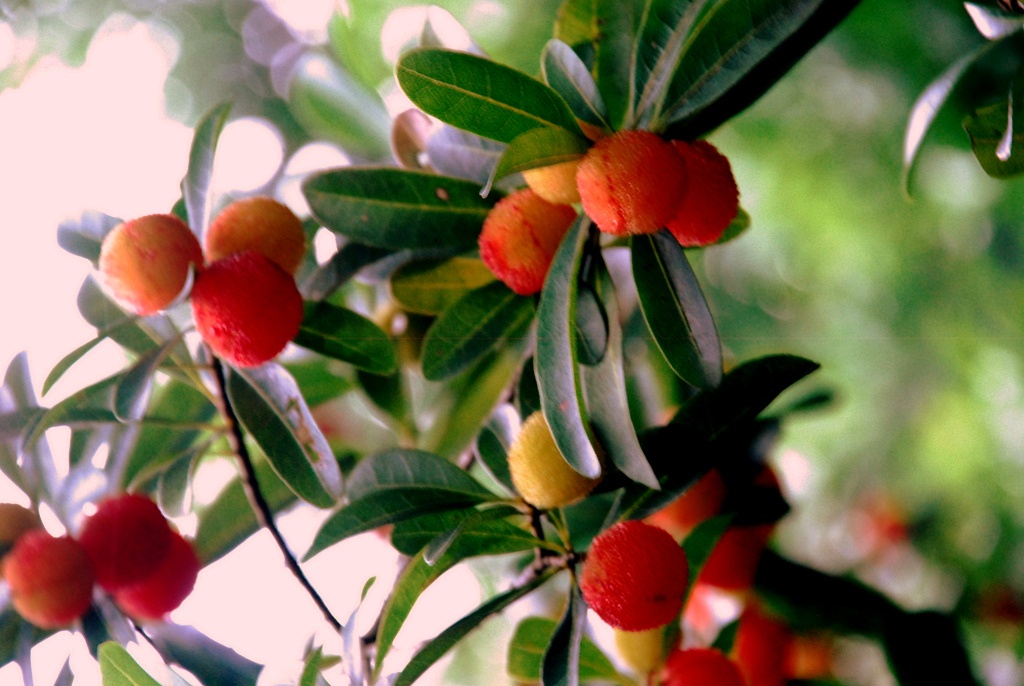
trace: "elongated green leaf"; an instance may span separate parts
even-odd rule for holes
[[[439,173],[458,178],[470,180],[482,186],[487,183],[495,166],[505,148],[505,144],[444,124],[427,142],[427,151],[431,164]]]
[[[428,48],[423,48],[406,52],[396,65],[396,74],[399,85],[410,99],[423,111],[451,125],[506,144],[532,128],[545,126],[558,127],[582,135],[570,109],[557,93],[544,84],[523,73],[485,58],[459,52]]]
[[[577,285],[577,279],[584,246],[591,230],[591,222],[584,217],[579,217],[570,229],[555,255],[542,292],[538,311],[536,369],[543,411],[559,450],[573,469],[590,478],[597,478],[602,472],[600,461],[591,441],[580,382],[576,348],[577,344],[575,332]]]
[[[499,612],[545,583],[555,574],[551,569],[519,586],[498,595],[485,602],[473,611],[447,628],[416,653],[395,681],[395,686],[410,686],[432,665],[474,629],[485,620]]]
[[[715,547],[734,519],[733,514],[726,514],[713,517],[700,523],[687,535],[682,544],[689,566],[689,579],[686,594],[688,596],[694,585],[702,568],[707,561]]]
[[[544,653],[541,668],[541,682],[543,686],[580,686],[580,677],[581,647],[586,617],[586,606],[578,589],[574,584],[570,590],[566,610],[558,624]]]
[[[428,379],[437,381],[453,376],[465,370],[491,350],[513,336],[520,336],[532,320],[534,308],[532,299],[516,294],[500,281],[494,281],[468,293],[440,315],[428,331],[423,345],[422,358],[423,375]]]
[[[114,387],[113,410],[116,417],[122,422],[137,421],[146,410],[153,382],[153,376],[164,359],[180,341],[174,339],[140,357],[137,361],[122,374]]]
[[[532,169],[580,159],[590,146],[588,140],[578,135],[562,129],[550,127],[540,127],[529,130],[514,139],[508,144],[483,192],[488,192],[493,182],[513,174]]]
[[[494,496],[470,475],[450,462],[425,451],[406,449],[392,449],[364,457],[348,477],[347,493],[350,500],[356,500],[388,488],[434,488],[456,492],[485,499]]]
[[[531,616],[524,619],[517,625],[507,649],[507,673],[510,678],[522,683],[538,683],[541,678],[542,659],[558,626],[554,620],[544,617]],[[579,667],[579,678],[584,682],[613,683],[631,686],[635,682],[625,675],[618,673],[611,661],[592,641],[584,636],[580,646]]]
[[[508,494],[514,496],[515,490],[511,480],[507,459],[507,453],[512,441],[512,436],[506,434],[499,426],[503,421],[498,417],[493,417],[480,432],[476,442],[476,455],[485,471],[506,490]],[[503,408],[499,408],[500,415],[504,416],[516,412],[508,405]],[[507,408],[507,412],[500,411]]]
[[[370,320],[348,309],[327,303],[306,303],[304,316],[299,333],[293,341],[298,345],[335,359],[343,361],[375,374],[392,374],[398,367],[398,357],[393,343],[386,333]]]
[[[617,468],[632,480],[655,489],[659,488],[658,481],[641,447],[629,413],[622,349],[623,341],[616,294],[609,274],[602,264],[598,273],[600,297],[607,314],[608,338],[607,349],[600,363],[592,367],[581,367],[580,374],[588,413],[595,435],[605,454]]]
[[[100,343],[107,338],[107,333],[101,333],[100,335],[80,346],[64,357],[55,365],[44,381],[42,389],[44,396],[62,376],[79,360]]]
[[[190,150],[188,167],[182,183],[182,188],[188,219],[188,224],[197,235],[201,236],[205,233],[211,210],[210,184],[213,174],[213,166],[217,144],[232,107],[230,103],[225,103],[212,108],[197,124]]]
[[[145,632],[159,644],[169,660],[189,671],[203,684],[221,686],[254,686],[261,670],[262,666],[240,655],[230,648],[215,641],[192,627],[180,625],[170,622],[159,622],[148,625]]]
[[[110,409],[113,396],[113,389],[121,375],[114,375],[89,386],[69,396],[44,412],[36,416],[35,420],[25,426],[23,446],[28,449],[36,446],[45,431],[53,426],[80,426],[107,423],[118,423],[118,419]]]
[[[670,366],[678,376],[692,385],[703,388],[716,386],[722,378],[722,359],[721,348],[714,322],[704,296],[680,245],[666,230],[657,234],[636,236],[632,240],[632,268],[643,315],[658,346]]]
[[[463,508],[452,510],[443,510],[425,513],[396,523],[392,529],[390,539],[393,547],[402,554],[409,556],[419,555],[433,541],[449,532],[456,530],[462,522],[471,517],[476,510]]]
[[[557,16],[554,29],[555,38],[575,48],[597,41],[601,31],[601,26],[597,12],[597,7],[599,0],[565,0],[560,7]]]
[[[63,222],[58,226],[57,235],[58,244],[69,253],[88,259],[94,266],[98,266],[99,257],[103,240],[108,233],[123,220],[98,212],[92,212],[86,211],[76,220]]]
[[[467,558],[484,555],[497,555],[525,551],[532,548],[535,539],[526,532],[503,520],[490,521],[480,521],[464,530],[443,555],[432,565],[428,564],[421,555],[414,556],[398,579],[382,612],[377,638],[377,658],[373,678],[375,682],[397,635],[419,595],[447,570]]]
[[[1024,173],[1024,154],[1020,154],[1020,148],[1024,143],[1024,131],[1015,131],[1009,121],[1007,104],[1003,103],[981,108],[965,119],[964,125],[970,135],[972,148],[977,159],[986,173],[995,178],[1009,178]],[[1010,154],[1015,148],[1018,154],[1011,156]],[[1010,136],[1006,137],[1008,131]]]
[[[608,111],[608,118],[613,130],[635,127],[635,104],[637,92],[636,75],[636,62],[645,7],[641,2],[622,3],[618,0],[595,0],[596,22],[599,28],[595,43],[596,51],[595,79]]]
[[[442,249],[459,252],[476,246],[479,231],[488,212],[498,198],[492,196],[486,199],[479,197],[479,186],[471,182],[424,172],[389,168],[358,168],[353,167],[328,171],[311,176],[303,185],[303,191],[313,214],[327,228],[362,244],[391,249]]]
[[[521,512],[517,507],[510,505],[499,505],[497,506],[477,509],[472,511],[451,530],[442,532],[433,538],[422,551],[424,560],[429,564],[433,565],[443,556],[459,536],[478,522],[482,521],[503,519],[514,516],[522,516]],[[541,544],[538,540],[536,545]]]
[[[389,250],[356,243],[346,243],[324,264],[311,273],[303,282],[300,289],[305,299],[318,302],[328,297],[365,267],[381,261],[393,253]]]
[[[568,44],[558,39],[553,39],[546,45],[541,57],[542,75],[546,83],[554,89],[564,99],[576,118],[584,122],[603,129],[607,128],[607,109],[592,75],[584,63]]]
[[[161,686],[159,682],[150,676],[131,656],[120,644],[111,641],[102,644],[99,648],[99,662],[104,686]]]
[[[395,300],[407,311],[431,315],[438,315],[469,292],[494,280],[494,275],[479,259],[455,257],[449,259],[411,262],[398,268],[390,278],[390,290]]]
[[[342,493],[342,478],[339,466],[325,438],[313,418],[293,378],[281,367],[273,362],[257,368],[242,370],[228,369],[226,375],[227,394],[244,429],[256,440],[278,474],[299,497],[319,507],[331,507]]]

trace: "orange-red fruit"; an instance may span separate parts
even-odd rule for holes
[[[251,249],[261,253],[289,274],[295,274],[306,252],[305,235],[301,220],[286,206],[270,197],[257,196],[234,201],[217,215],[205,234],[205,251],[208,261],[213,262],[233,254]]]
[[[687,186],[687,173],[682,159],[671,144],[650,132],[638,130],[619,131],[598,141],[587,153],[579,166],[576,179],[584,210],[602,231],[616,235],[652,233],[661,229],[674,217]]]
[[[579,582],[585,601],[603,620],[614,628],[630,631],[642,631],[664,625],[676,618],[681,608],[687,585],[689,571],[686,556],[674,539],[664,530],[637,520],[618,522],[597,536],[588,551]]]
[[[158,506],[144,495],[126,494],[102,500],[94,513],[85,519],[78,539],[92,561],[97,583],[107,591],[112,592],[141,580],[157,569],[171,547],[172,531]]]
[[[118,303],[134,314],[149,315],[166,308],[181,294],[186,285],[190,264],[200,270],[203,264],[202,250],[196,237],[185,223],[174,215],[156,214],[141,217],[118,225],[104,238],[99,259],[100,278],[105,288]]]
[[[646,522],[665,529],[677,540],[681,540],[691,532],[697,525],[719,513],[728,491],[726,484],[718,470],[711,470],[693,484],[677,498],[663,508],[645,518]]]
[[[725,590],[738,592],[747,590],[752,585],[759,561],[774,528],[774,524],[758,524],[749,526],[735,526],[727,529],[716,544],[698,575],[697,582]]]
[[[739,192],[729,161],[711,144],[703,140],[689,142],[676,140],[671,142],[685,163],[689,183],[675,214],[666,227],[684,247],[702,246],[714,243],[720,238],[737,215],[739,204]]]
[[[478,240],[481,258],[490,270],[513,291],[521,295],[531,295],[540,291],[556,250],[577,215],[572,206],[549,203],[530,189],[520,189],[500,200],[488,213]]]
[[[765,614],[756,604],[750,603],[744,610],[740,618],[732,654],[747,682],[747,686],[784,686],[788,681],[786,670],[786,662],[788,649],[792,636],[791,630],[782,622]]]
[[[10,589],[13,606],[24,619],[41,628],[54,629],[66,626],[84,614],[90,606],[94,579],[92,565],[84,548],[71,537],[56,538],[40,528],[22,535],[6,559],[4,567],[4,577]]]
[[[275,357],[298,334],[303,316],[303,302],[293,277],[260,253],[250,250],[229,256],[211,264],[197,279],[192,291],[192,308],[197,329],[203,339],[217,355],[236,366],[243,367],[257,366]]]
[[[663,686],[745,686],[744,678],[736,664],[718,650],[710,648],[692,648],[688,649],[677,649],[671,654],[665,664]]]
[[[155,571],[140,581],[122,588],[115,593],[114,598],[119,607],[127,614],[138,619],[158,619],[177,608],[188,596],[194,588],[201,565],[191,543],[177,532],[173,532],[169,551]]]

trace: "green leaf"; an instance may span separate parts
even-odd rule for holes
[[[510,338],[521,336],[534,316],[533,299],[515,294],[501,281],[494,281],[466,294],[440,315],[427,332],[421,356],[424,376],[429,380],[438,381],[455,375],[465,370],[494,348]]]
[[[574,48],[597,41],[601,33],[601,24],[597,12],[597,7],[599,0],[564,0],[559,9],[554,28],[554,37],[559,40]]]
[[[740,625],[740,619],[736,619],[731,622],[720,629],[711,647],[727,655],[731,654],[734,646]]]
[[[408,556],[414,556],[423,552],[426,546],[439,537],[457,529],[467,519],[471,517],[476,510],[463,508],[462,509],[444,510],[429,512],[395,523],[390,536],[392,546],[399,552]]]
[[[498,198],[492,196],[486,199],[479,197],[479,186],[469,181],[424,172],[389,168],[352,168],[331,170],[311,176],[303,185],[303,191],[313,214],[328,229],[363,244],[390,249],[434,249],[459,252],[475,247],[485,217]]]
[[[331,507],[342,493],[342,476],[333,452],[312,416],[293,378],[280,366],[272,362],[256,368],[241,370],[230,368],[226,370],[227,394],[243,427],[256,441],[278,474],[299,497],[319,507]]]
[[[966,651],[963,633],[958,620],[952,616],[935,611],[893,613],[885,624],[883,638],[883,646],[894,675],[900,684],[906,685],[947,683],[974,686],[982,683],[973,672],[971,656]]]
[[[307,51],[292,69],[288,89],[289,110],[302,125],[315,136],[336,143],[350,155],[358,159],[376,161],[387,159],[390,153],[389,144],[390,119],[383,101],[375,91],[359,82],[345,69],[327,56],[313,51]]]
[[[545,583],[556,573],[550,569],[520,586],[515,587],[488,600],[473,611],[444,630],[416,653],[398,677],[394,686],[410,686],[432,665],[486,619],[502,611],[507,607]]]
[[[581,646],[586,618],[586,607],[578,588],[574,583],[570,590],[566,610],[554,631],[543,655],[541,667],[541,683],[545,686],[578,686],[580,682],[581,654]]]
[[[327,303],[312,303],[306,302],[304,318],[293,343],[332,358],[346,362],[372,373],[385,375],[393,373],[398,368],[398,357],[393,342],[386,333],[370,320],[348,309]]]
[[[1024,131],[1016,131],[1008,120],[1008,109],[1006,103],[1001,103],[979,109],[965,119],[964,125],[970,136],[973,151],[986,174],[995,178],[1009,178],[1024,173],[1024,155],[1020,154],[1013,156],[1008,155],[1015,146],[1019,150],[1019,146],[1024,145]],[[1005,135],[1008,131],[1012,134],[1008,140]],[[1005,152],[1006,158],[1002,159]]]
[[[694,585],[702,568],[709,558],[714,548],[735,519],[732,513],[713,517],[698,524],[683,540],[682,545],[689,567],[689,580],[686,593],[687,597]]]
[[[304,280],[300,289],[305,299],[318,302],[326,298],[340,288],[365,267],[378,262],[393,254],[390,250],[350,242],[340,247],[336,253],[331,256],[329,260],[314,271]]]
[[[547,126],[561,128],[582,135],[576,121],[565,102],[548,86],[519,71],[484,58],[460,52],[427,48],[406,52],[395,65],[398,83],[407,96],[424,112],[454,126],[506,144],[530,129]]]
[[[598,32],[595,42],[596,50],[595,76],[598,87],[609,112],[608,118],[614,130],[634,128],[635,116],[634,104],[637,91],[635,62],[637,53],[640,29],[645,9],[637,2],[622,3],[617,0],[596,0],[594,6]]]
[[[23,447],[29,449],[35,447],[47,429],[56,426],[78,426],[119,422],[111,410],[113,388],[121,376],[115,375],[90,385],[67,397],[52,407],[37,415],[34,420],[24,426]]]
[[[510,505],[498,505],[493,507],[482,508],[470,511],[456,526],[447,531],[441,532],[428,542],[422,553],[424,560],[429,564],[433,565],[442,557],[462,533],[479,522],[483,521],[503,519],[513,516],[521,516],[522,512],[517,507]],[[542,544],[538,539],[534,544],[538,546]]]
[[[555,621],[544,617],[532,616],[524,619],[518,624],[508,645],[507,652],[507,673],[510,678],[518,682],[529,683],[538,683],[541,678],[542,659],[551,642],[557,626]],[[579,678],[585,682],[594,681],[632,686],[634,682],[624,675],[617,672],[613,664],[593,642],[584,636],[580,645],[579,658]]]
[[[716,328],[706,301],[682,248],[671,234],[664,230],[656,234],[635,236],[631,240],[633,274],[644,318],[661,352],[676,375],[692,385],[703,388],[713,387],[720,383],[722,375],[722,353]]]
[[[353,501],[389,488],[436,488],[487,499],[494,496],[466,472],[450,462],[426,451],[407,449],[392,449],[363,458],[349,476],[347,488],[348,497]]]
[[[608,336],[607,348],[602,360],[594,367],[580,367],[580,376],[588,413],[594,433],[605,454],[620,471],[634,481],[655,489],[659,488],[658,481],[641,447],[629,413],[622,346],[623,338],[617,299],[610,275],[602,263],[598,269],[598,287],[601,300],[607,314]]]
[[[161,686],[160,683],[147,674],[120,644],[111,641],[102,644],[99,648],[99,661],[102,677],[103,686]]]
[[[377,638],[377,658],[373,678],[375,682],[397,635],[408,616],[415,602],[423,591],[446,571],[467,558],[484,555],[496,555],[526,551],[532,548],[535,540],[532,536],[506,521],[477,521],[465,530],[433,565],[428,564],[421,555],[414,556],[396,582],[391,594],[382,611]]]
[[[107,338],[109,334],[105,332],[101,332],[97,337],[85,343],[63,357],[53,368],[44,381],[42,390],[43,396],[53,387],[74,364],[100,343]],[[134,318],[125,321],[124,324],[134,323]]]
[[[600,477],[602,470],[600,461],[591,441],[585,411],[577,361],[577,340],[575,335],[577,280],[584,247],[591,231],[591,222],[583,216],[574,223],[563,240],[553,260],[542,292],[538,311],[536,360],[535,364],[543,411],[559,450],[573,469],[590,478]]]
[[[444,260],[411,261],[397,269],[392,275],[389,282],[392,296],[405,311],[437,316],[470,291],[478,288],[494,280],[494,274],[477,258],[455,257]]]
[[[193,628],[169,622],[150,623],[146,628],[146,633],[159,645],[169,661],[189,671],[203,684],[221,686],[254,686],[260,673],[262,666],[240,655],[233,650],[217,642]]]
[[[57,237],[58,245],[69,253],[88,259],[94,267],[98,266],[102,243],[106,235],[116,226],[121,223],[121,219],[98,212],[87,211],[83,213],[79,219],[62,222],[57,228]]]
[[[431,136],[427,144],[427,152],[432,166],[441,174],[472,181],[482,186],[487,183],[506,146],[502,143],[447,125],[442,125],[436,133]]]
[[[589,147],[589,141],[577,134],[559,128],[547,127],[537,127],[518,136],[510,142],[498,162],[483,192],[488,193],[493,182],[513,174],[540,167],[548,166],[580,159]]]
[[[558,39],[553,39],[546,45],[541,57],[542,75],[546,83],[554,89],[565,101],[577,119],[602,129],[608,128],[606,107],[592,75],[584,63],[568,44]]]
[[[989,41],[1001,39],[1012,33],[1020,31],[1024,25],[1020,16],[1009,13],[1001,7],[990,7],[970,2],[965,2],[964,7],[978,31]]]
[[[178,343],[180,339],[173,339],[147,353],[141,357],[122,374],[115,385],[112,408],[116,417],[123,422],[137,421],[145,413],[153,383],[153,376],[162,362]]]
[[[507,452],[514,438],[510,429],[511,418],[515,416],[515,423],[518,427],[519,421],[512,406],[504,405],[498,409],[478,435],[476,442],[476,455],[485,471],[511,495],[515,495],[515,489],[512,483],[507,460]]]
[[[212,108],[197,124],[190,149],[188,167],[182,183],[182,190],[190,227],[199,237],[204,235],[210,216],[212,201],[209,188],[213,174],[213,165],[218,141],[232,107],[230,103],[225,103]]]
[[[576,313],[575,329],[577,358],[582,370],[599,364],[606,353],[609,343],[609,324],[607,310],[591,284],[582,281],[577,288]]]

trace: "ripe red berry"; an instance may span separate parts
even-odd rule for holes
[[[646,522],[665,529],[677,540],[681,540],[691,532],[697,525],[719,513],[728,492],[727,486],[718,469],[710,471],[694,483],[676,499],[661,509],[645,518]]]
[[[251,249],[261,253],[290,274],[295,274],[306,252],[305,235],[301,220],[286,206],[272,198],[263,196],[255,196],[233,202],[218,214],[210,225],[204,236],[205,251],[208,261],[213,262],[235,253]]]
[[[689,183],[675,214],[666,227],[683,246],[691,247],[712,244],[719,239],[737,215],[739,204],[739,192],[729,161],[711,144],[703,140],[692,141],[671,141],[685,163]]]
[[[718,541],[698,574],[697,583],[705,584],[729,591],[744,591],[752,585],[759,561],[774,528],[774,524],[759,524],[748,526],[736,526],[728,528]]]
[[[78,539],[92,561],[97,583],[110,593],[125,586],[139,581],[155,571],[170,549],[172,531],[158,506],[144,495],[126,494],[102,500],[98,505],[96,512],[85,519]]]
[[[104,238],[99,259],[100,278],[105,288],[118,303],[134,314],[149,315],[166,308],[180,295],[186,284],[190,265],[199,270],[203,265],[202,250],[196,237],[185,223],[174,215],[157,214],[144,216],[118,225]]]
[[[201,565],[191,543],[177,532],[173,532],[169,551],[155,571],[138,582],[119,589],[114,595],[115,602],[127,614],[138,619],[159,619],[180,606],[192,591],[195,585]]]
[[[521,189],[501,199],[488,213],[478,240],[481,258],[490,270],[513,291],[521,295],[531,295],[540,291],[557,248],[576,217],[576,211],[569,205],[550,203],[530,189]]]
[[[652,233],[661,229],[673,218],[686,189],[687,175],[682,159],[671,144],[653,133],[640,130],[628,130],[619,132],[598,141],[587,153],[579,164],[576,179],[584,210],[602,231],[616,235]]]
[[[787,651],[792,637],[792,632],[784,623],[765,614],[755,603],[751,602],[745,608],[740,618],[733,650],[734,657],[746,679],[747,686],[784,686],[788,681],[786,670]]]
[[[36,626],[46,629],[55,629],[68,625],[87,611],[91,603],[94,580],[93,570],[89,557],[83,547],[71,537],[56,538],[40,528],[23,534],[5,560],[4,577],[10,589],[12,604],[21,616]]]
[[[746,686],[744,678],[736,664],[718,650],[710,648],[692,648],[688,649],[677,649],[671,654],[665,664],[663,686]]]
[[[275,357],[298,334],[303,316],[303,302],[293,277],[260,253],[251,250],[231,255],[211,264],[197,279],[192,291],[192,307],[196,326],[202,338],[218,356],[239,367],[257,366]]]
[[[664,625],[676,618],[681,609],[689,574],[686,556],[674,539],[664,530],[640,521],[632,520],[617,523],[597,536],[588,551],[579,583],[586,603],[611,627],[629,631],[642,631]]]

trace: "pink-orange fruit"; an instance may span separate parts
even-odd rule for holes
[[[172,531],[158,506],[144,495],[126,494],[109,498],[100,502],[95,512],[86,518],[82,526],[78,539],[90,558],[98,584],[110,593],[123,587],[140,581],[157,569],[170,549]]]
[[[289,274],[295,274],[306,252],[305,235],[301,220],[286,206],[272,198],[263,196],[255,196],[233,202],[217,215],[206,232],[204,241],[207,260],[213,262],[233,254],[251,249],[261,253]]]
[[[576,174],[581,158],[569,161],[547,166],[529,169],[522,172],[523,177],[530,189],[549,202],[559,204],[571,204],[580,202],[580,196],[576,181]]]
[[[602,231],[616,235],[652,233],[664,227],[675,214],[687,186],[686,169],[682,159],[671,144],[652,133],[640,130],[629,130],[619,132],[600,140],[587,152],[577,171],[577,184],[584,210]]]
[[[663,686],[746,686],[744,678],[736,664],[718,650],[710,648],[676,649],[667,659],[663,673]]]
[[[169,551],[155,571],[140,581],[122,588],[114,594],[114,600],[125,613],[138,619],[150,620],[161,618],[181,605],[194,588],[201,565],[191,543],[177,532],[173,532]]]
[[[711,470],[693,484],[677,498],[663,508],[645,518],[646,522],[665,529],[677,540],[681,540],[693,530],[700,523],[719,513],[727,494],[727,485],[718,470]]]
[[[664,625],[676,618],[681,609],[689,574],[687,559],[683,551],[667,532],[657,527],[635,520],[617,523],[597,536],[588,551],[579,582],[585,601],[603,620],[614,628],[630,631],[642,631]]]
[[[197,329],[203,339],[218,356],[239,367],[257,366],[275,357],[298,334],[303,316],[303,301],[293,278],[260,253],[251,250],[226,257],[209,265],[196,281],[192,291],[192,308]]]
[[[122,223],[109,232],[102,242],[99,263],[101,281],[110,295],[127,310],[137,315],[150,315],[168,307],[181,293],[186,286],[190,264],[197,270],[203,266],[202,250],[196,237],[185,223],[174,215],[157,214],[145,216]]]
[[[577,215],[572,206],[549,203],[530,189],[520,189],[500,200],[488,213],[478,240],[481,258],[490,270],[513,291],[521,295],[531,295],[540,291],[556,250]]]
[[[738,214],[739,191],[728,160],[711,144],[704,140],[690,141],[671,141],[685,163],[689,183],[675,214],[666,227],[682,245],[688,247],[710,245],[718,240]]]
[[[46,629],[56,629],[67,625],[84,614],[90,606],[94,581],[92,565],[86,552],[78,542],[69,537],[56,538],[40,528],[22,535],[7,558],[4,567],[4,577],[10,589],[13,606],[22,617],[36,626]]]

